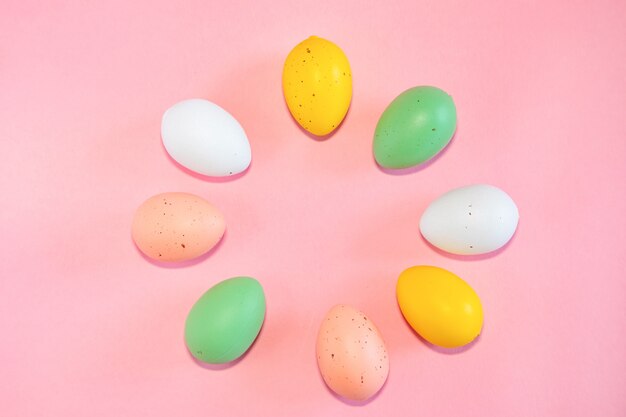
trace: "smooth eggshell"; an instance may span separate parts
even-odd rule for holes
[[[192,194],[177,192],[170,192],[153,196],[140,205],[135,214],[132,225],[132,237],[139,249],[148,257],[158,261],[175,262],[188,260],[201,256],[213,248],[221,239],[225,231],[225,219],[218,209],[202,198]]]
[[[319,330],[316,347],[317,361],[322,377],[329,388],[339,395],[350,400],[364,401],[376,394],[383,387],[389,372],[389,360],[387,350],[382,337],[374,323],[361,312],[351,307],[344,305],[337,305],[330,310],[324,318]]]
[[[376,127],[373,148],[375,159],[380,166],[391,169],[399,169],[411,167],[425,162],[432,158],[445,148],[450,141],[456,129],[457,118],[455,105],[451,96],[439,88],[430,86],[418,86],[405,91],[393,100],[380,117]]]
[[[191,309],[185,323],[185,341],[190,353],[197,359],[204,362],[215,364],[227,363],[241,357],[250,347],[258,336],[264,320],[266,309],[266,301],[262,286],[256,279],[249,277],[235,277],[223,281],[217,284],[204,293]]]
[[[290,112],[294,118],[301,127],[314,135],[321,136],[328,135],[340,125],[346,114],[350,105],[352,94],[352,79],[349,61],[343,51],[335,43],[319,37],[311,36],[296,46],[289,54],[284,64],[282,81],[284,97]]]
[[[425,239],[433,245],[449,253],[464,255],[474,255],[487,253],[498,249],[506,244],[513,236],[517,227],[519,218],[518,208],[510,196],[499,188],[491,185],[480,184],[462,187],[450,191],[436,199],[427,208],[420,219],[420,230]]]
[[[432,266],[414,266],[402,272],[398,279],[396,290],[398,303],[403,315],[412,328],[421,336],[430,343],[447,348],[453,348],[465,345],[472,341],[480,334],[483,324],[483,312],[480,299],[470,285],[451,272],[441,268]]]
[[[251,148],[244,130],[237,120],[225,110],[216,104],[204,99],[188,99],[174,105],[165,112],[162,119],[161,132],[162,140],[165,148],[171,157],[181,165],[191,170],[204,175],[217,177],[234,175],[242,172],[247,169],[251,161]]]

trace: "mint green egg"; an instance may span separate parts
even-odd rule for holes
[[[412,167],[427,161],[439,153],[450,141],[456,129],[456,110],[452,97],[442,90],[431,86],[418,86],[405,91],[395,98],[385,110],[379,120],[375,132],[373,147],[374,155],[378,164],[384,168],[397,169]]]
[[[235,277],[223,281],[217,284],[204,293],[191,309],[187,317],[185,325],[185,342],[191,354],[200,361],[215,364],[227,363],[240,357],[248,350],[258,335],[264,321],[266,306],[265,297],[262,286],[256,279],[248,277]]]

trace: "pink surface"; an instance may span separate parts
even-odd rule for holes
[[[295,415],[536,416],[622,416],[626,414],[625,212],[626,5],[625,1],[477,2],[436,0],[415,2],[316,1],[218,2],[129,1],[43,2],[8,0],[0,12],[1,218],[0,311],[1,353],[0,406],[2,416],[125,416]],[[446,256],[427,245],[418,233],[419,216],[432,199],[453,187],[485,181],[505,189],[518,203],[522,219],[513,241],[496,255],[475,259]],[[405,267],[427,263],[447,268],[467,280],[481,296],[485,313],[485,328],[478,342],[461,352],[444,354],[419,340],[402,319],[393,294],[397,276]],[[281,96],[281,64],[292,46],[311,34],[327,37],[343,47],[353,68],[354,94],[351,110],[338,133],[320,143],[305,135],[292,120]],[[243,359],[227,369],[210,369],[196,364],[184,347],[183,326],[188,309],[205,290],[222,279],[243,273],[263,282],[268,302],[267,320],[257,342]],[[437,85],[453,95],[460,115],[457,135],[442,156],[423,169],[404,175],[390,175],[375,167],[371,151],[372,132],[383,109],[402,90],[420,84]],[[222,105],[242,123],[251,141],[254,163],[244,175],[232,181],[212,181],[189,175],[171,161],[160,144],[160,117],[177,100],[201,96]],[[365,406],[348,405],[328,392],[315,365],[315,336],[322,317],[336,303],[346,303],[366,312],[385,337],[391,360],[390,377],[380,394]],[[225,213],[228,231],[220,247],[200,262],[178,268],[158,266],[142,257],[129,238],[134,209],[150,195],[167,191],[187,191],[203,196]]]

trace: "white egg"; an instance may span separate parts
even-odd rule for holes
[[[449,191],[432,202],[423,214],[420,221],[420,230],[425,239],[433,245],[449,253],[465,255],[484,254],[498,249],[506,244],[514,234],[519,220],[519,214],[517,206],[508,194],[495,186],[481,184],[462,187]]]
[[[251,149],[246,135],[242,127],[235,118],[219,106],[207,100],[201,99],[188,99],[174,105],[165,112],[162,119],[161,132],[162,139],[166,150],[173,159],[188,169],[204,175],[217,177],[234,175],[246,170],[251,161]]]

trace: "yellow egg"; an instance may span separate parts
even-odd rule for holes
[[[302,128],[315,135],[320,136],[328,135],[338,127],[344,118],[349,108],[352,94],[352,82],[350,66],[347,58],[343,51],[335,44],[327,40],[315,36],[311,36],[296,46],[289,54],[284,65],[282,82],[285,99],[290,112]]]
[[[468,344],[478,336],[482,328],[483,322],[483,311],[479,297],[467,283],[454,274],[444,269],[432,266],[415,266],[403,271],[398,279],[396,290],[398,302],[403,315],[414,330],[427,341],[435,345],[447,348],[459,347]]]

